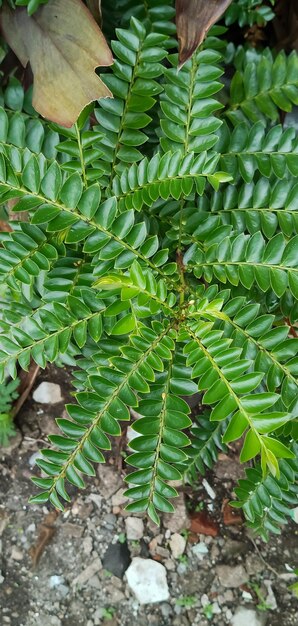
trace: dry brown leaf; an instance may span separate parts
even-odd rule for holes
[[[29,553],[32,559],[34,569],[36,567],[44,550],[46,546],[51,540],[56,531],[54,524],[56,520],[58,514],[55,510],[47,514],[39,528],[39,534],[35,545],[30,548]]]
[[[219,527],[216,521],[211,518],[206,511],[198,511],[200,512],[195,512],[191,514],[191,522],[190,529],[192,533],[202,534],[214,537],[218,535],[219,531]]]
[[[177,33],[179,44],[179,66],[182,66],[191,56],[204,39],[208,30],[221,16],[230,4],[232,0],[176,0],[176,17]]]
[[[222,507],[223,521],[226,526],[242,524],[243,522],[243,518],[241,512],[238,511],[240,510],[235,510],[229,503],[229,499],[224,499],[223,502]]]
[[[11,232],[12,230],[8,222],[1,220],[0,221],[0,232]]]
[[[8,43],[25,67],[29,61],[34,77],[33,106],[42,116],[66,127],[70,127],[74,124],[83,108],[89,103],[102,97],[112,97],[111,93],[94,71],[97,66],[110,66],[113,62],[112,54],[99,27],[86,7],[81,0],[50,0],[47,4],[43,5],[30,17],[26,8],[19,7],[12,11],[6,2],[2,9],[2,29]]]

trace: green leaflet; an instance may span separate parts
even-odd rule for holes
[[[274,58],[268,49],[266,53],[256,58],[255,62],[244,63],[244,71],[239,69],[235,74],[231,83],[230,99],[231,107],[227,114],[230,120],[234,124],[246,117],[253,122],[257,122],[260,118],[264,121],[266,117],[275,122],[278,118],[278,109],[285,111],[291,111],[292,107],[297,101],[297,75],[295,76],[297,68],[297,55],[293,53],[287,57],[283,50]]]
[[[27,221],[11,222],[11,232],[0,233],[0,376],[16,377],[18,367],[27,370],[32,360],[44,369],[48,362],[73,367],[74,401],[66,407],[67,415],[56,420],[62,434],[49,436],[50,445],[37,463],[44,474],[33,479],[41,494],[32,496],[32,502],[49,503],[60,510],[69,499],[69,484],[84,489],[84,476],[94,476],[94,463],[103,463],[113,436],[121,436],[129,421],[137,436],[130,442],[130,453],[126,459],[128,511],[145,511],[157,524],[161,513],[172,512],[177,492],[170,482],[186,478],[193,482],[216,462],[218,453],[232,442],[242,439],[241,461],[250,463],[247,478],[238,483],[236,506],[242,507],[249,524],[266,538],[269,531],[276,532],[287,517],[286,508],[297,504],[295,444],[298,435],[297,410],[298,342],[295,328],[298,320],[297,211],[298,142],[295,128],[278,125],[277,110],[288,111],[297,100],[297,54],[272,53],[225,45],[226,28],[215,25],[193,57],[178,73],[172,3],[167,0],[158,6],[119,0],[103,16],[108,29],[117,33],[112,45],[115,64],[102,77],[115,96],[84,109],[76,126],[68,130],[35,117],[29,96],[15,77],[8,82],[0,112],[0,198],[3,206],[14,199],[13,212],[22,212]],[[241,24],[270,19],[263,4],[232,3],[226,17],[228,24],[238,20]],[[223,107],[222,87],[225,65],[236,64],[229,102]],[[197,396],[205,411],[193,417],[188,404]]]

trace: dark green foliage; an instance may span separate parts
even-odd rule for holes
[[[20,382],[18,378],[7,382],[3,382],[0,386],[0,447],[9,445],[9,438],[15,434],[15,431],[11,414],[13,400],[17,399],[19,394],[17,390],[19,386]]]
[[[244,436],[240,460],[251,463],[246,481],[240,483],[236,494],[250,525],[265,537],[285,522],[285,507],[295,504],[297,409],[298,340],[292,324],[298,319],[297,204],[298,141],[295,130],[277,125],[279,108],[288,112],[296,101],[298,85],[297,54],[237,51],[234,56],[236,71],[226,105],[225,80],[226,28],[215,26],[195,55],[177,72],[177,54],[167,54],[174,45],[173,2],[134,3],[118,0],[111,13],[111,31],[116,26],[116,40],[111,44],[116,62],[103,78],[116,97],[96,103],[90,126],[89,109],[70,130],[48,124],[30,112],[20,84],[10,83],[0,111],[0,202],[17,199],[15,210],[27,212],[31,220],[14,225],[13,233],[1,233],[0,280],[5,287],[0,319],[0,373],[15,376],[18,365],[27,370],[31,358],[43,368],[49,362],[75,364],[73,404],[66,406],[68,417],[57,419],[62,434],[50,436],[51,446],[37,462],[46,477],[33,479],[41,491],[31,501],[51,503],[62,510],[69,484],[84,488],[84,476],[94,476],[94,463],[104,463],[104,451],[111,449],[110,436],[119,436],[135,410],[140,416],[132,425],[138,436],[131,441],[127,477],[130,512],[145,511],[158,524],[160,512],[173,511],[171,500],[178,494],[169,481],[194,478],[216,462],[218,451]],[[186,398],[198,392],[205,411],[193,421]],[[252,3],[238,3],[232,6],[259,11]]]
[[[241,27],[248,25],[251,26],[256,23],[261,26],[273,19],[275,15],[273,9],[276,0],[269,0],[269,3],[260,2],[260,0],[235,0],[226,11],[225,18],[225,22],[228,26],[237,21]]]
[[[235,490],[238,500],[232,503],[234,507],[239,507],[243,508],[247,521],[249,527],[260,534],[264,540],[268,540],[269,533],[280,534],[280,526],[286,524],[288,518],[291,514],[291,508],[297,504],[297,499],[298,489],[297,485],[298,471],[297,448],[295,448],[296,459],[280,460],[280,474],[278,479],[274,479],[271,475],[264,477],[260,467],[258,466],[246,470],[246,478],[240,480]]]

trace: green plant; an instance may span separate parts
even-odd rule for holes
[[[16,432],[14,427],[12,415],[12,408],[13,400],[17,399],[19,394],[17,390],[21,381],[17,378],[8,382],[4,381],[0,386],[0,446],[8,446],[10,437],[14,436]]]
[[[275,0],[271,0],[267,3],[261,2],[258,0],[239,0],[232,3],[230,7],[227,10],[225,16],[225,22],[228,26],[237,21],[241,27],[247,25],[251,26],[256,23],[261,26],[273,19],[275,14],[271,7],[275,6]]]
[[[186,608],[190,608],[194,607],[197,603],[198,600],[197,600],[196,596],[184,596],[179,598],[178,597],[175,601],[175,603],[177,606],[181,606]]]
[[[298,581],[296,581],[290,585],[289,588],[296,597],[298,597]],[[294,570],[294,575],[295,573],[297,577],[298,575],[298,568],[297,568],[295,569]]]
[[[250,586],[251,588],[255,593],[257,597],[258,601],[257,608],[261,611],[268,611],[268,609],[272,608],[266,602],[266,600],[261,590],[259,585],[256,583],[251,583]]]
[[[185,555],[180,555],[177,560],[182,564],[187,566],[188,564],[188,559],[187,555],[183,554]]]
[[[146,15],[144,22],[132,17],[129,28],[118,28],[111,46],[116,62],[102,77],[115,97],[101,100],[70,129],[48,123],[22,108],[24,100],[21,84],[13,83],[15,99],[4,97],[5,108],[0,109],[0,201],[18,200],[14,210],[26,212],[30,220],[1,235],[0,264],[1,280],[8,288],[2,302],[0,371],[15,376],[17,365],[27,370],[31,358],[43,368],[49,362],[76,364],[74,383],[76,403],[65,406],[69,417],[57,419],[62,434],[49,436],[52,445],[36,463],[47,476],[32,479],[42,491],[30,500],[63,508],[62,500],[68,501],[67,482],[83,489],[85,476],[94,476],[93,462],[104,463],[103,451],[111,448],[109,436],[121,435],[121,421],[129,422],[132,407],[142,416],[132,424],[139,436],[131,441],[126,464],[134,469],[127,475],[129,512],[145,511],[158,524],[158,511],[171,512],[177,491],[168,481],[179,480],[185,472],[190,479],[216,461],[217,451],[245,434],[240,461],[254,463],[246,480],[239,483],[236,506],[242,506],[249,523],[266,538],[269,531],[278,532],[288,513],[288,505],[297,503],[297,346],[296,334],[298,279],[296,219],[298,158],[296,130],[276,124],[279,108],[287,112],[298,99],[298,56],[264,51],[252,65],[239,61],[230,89],[223,98],[226,42],[226,28],[215,25],[191,60],[177,73],[178,55],[167,51],[173,47],[173,2],[139,4]],[[199,392],[208,412],[192,419],[185,397]],[[118,0],[114,9],[126,25],[131,2]],[[17,291],[19,302],[11,304],[10,295]]]
[[[114,615],[116,611],[117,610],[113,607],[103,608],[103,613],[102,617],[106,619],[107,620],[112,620]]]
[[[214,613],[212,604],[210,603],[203,607],[203,612],[205,616],[208,620],[211,620],[213,617],[213,613]]]

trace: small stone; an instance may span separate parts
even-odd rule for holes
[[[126,488],[121,488],[111,497],[112,506],[121,506],[127,503],[128,502],[128,498],[127,497],[123,495],[126,490]]]
[[[91,554],[93,548],[93,544],[92,539],[90,536],[87,536],[83,538],[82,546],[84,554],[89,555]]]
[[[125,599],[125,596],[123,592],[113,586],[112,581],[110,585],[110,586],[107,590],[107,599],[109,603],[109,604],[113,605],[122,603]]]
[[[91,514],[93,511],[93,504],[87,502],[82,498],[77,498],[72,507],[72,513],[73,517],[77,517],[83,520],[88,519],[89,519]]]
[[[175,559],[179,558],[184,552],[186,546],[186,542],[185,538],[181,535],[177,533],[174,533],[171,537],[169,543],[172,554]]]
[[[125,520],[126,535],[128,540],[138,540],[142,538],[144,534],[144,524],[142,519],[134,517],[127,517]]]
[[[190,522],[187,511],[183,494],[180,494],[175,500],[175,514],[165,514],[163,517],[163,523],[166,528],[172,531],[172,533],[178,533],[185,529],[188,529],[190,526]]]
[[[54,588],[59,586],[59,585],[63,584],[65,580],[63,576],[56,575],[52,575],[50,578],[49,582],[50,588]]]
[[[174,561],[170,559],[166,559],[164,562],[164,565],[168,571],[175,571],[176,567],[176,566]]]
[[[168,603],[164,602],[160,604],[160,610],[163,616],[163,617],[168,618],[171,616],[173,611],[171,605]]]
[[[169,592],[165,567],[161,564],[151,559],[143,559],[139,557],[135,557],[126,572],[126,576],[128,584],[140,604],[148,604],[165,601],[169,599]]]
[[[257,554],[249,553],[246,558],[245,565],[247,572],[249,576],[254,576],[261,573],[266,569],[266,565],[264,563]]]
[[[90,495],[89,493],[89,498],[98,508],[100,511],[102,508],[102,498],[99,494],[95,494],[91,493]]]
[[[203,542],[199,542],[191,548],[191,552],[201,561],[204,559],[206,554],[208,554],[208,549],[207,545]]]
[[[216,572],[219,579],[220,584],[225,587],[230,588],[235,588],[239,587],[247,582],[249,578],[247,573],[245,569],[242,565],[236,565],[235,567],[226,565],[217,565],[216,568]]]
[[[114,528],[117,524],[117,516],[112,513],[107,513],[103,518],[103,522],[106,527],[110,528]]]
[[[262,614],[258,613],[255,610],[239,606],[235,612],[231,620],[231,626],[265,626],[266,620],[266,616],[263,612]]]
[[[212,615],[221,614],[222,611],[218,603],[219,602],[213,602],[212,605]]]
[[[98,468],[98,476],[100,480],[99,488],[101,493],[105,500],[110,501],[112,495],[116,493],[123,483],[120,474],[116,471],[114,467],[108,465],[100,464]]]
[[[63,401],[61,393],[61,389],[59,385],[51,382],[44,381],[34,390],[33,395],[33,400],[38,403],[47,404],[55,404]]]
[[[128,547],[127,542],[122,543],[118,543],[109,545],[103,559],[103,565],[104,569],[110,572],[119,578],[122,578],[127,569],[130,565],[131,561],[130,553]]]
[[[224,601],[227,602],[233,602],[234,600],[234,595],[232,591],[233,590],[227,589],[223,594]]]
[[[242,593],[242,598],[245,600],[249,600],[250,602],[253,598],[252,594],[249,592],[245,590]]]
[[[166,559],[170,558],[170,551],[167,549],[161,546],[157,546],[156,551],[155,551],[157,556],[158,555],[164,559]]]
[[[0,584],[4,584],[2,583],[6,580],[5,579],[1,572],[0,573]]]
[[[18,561],[22,561],[24,557],[24,555],[22,551],[18,548],[15,546],[13,546],[11,553],[11,558],[14,560]]]
[[[97,575],[93,575],[88,581],[88,586],[89,586],[96,589],[101,590],[102,588],[102,584],[98,576]]]
[[[77,538],[81,538],[84,531],[83,527],[77,524],[67,522],[63,524],[62,524],[60,528],[59,529],[59,534],[60,532],[63,536]]]
[[[275,595],[272,588],[272,584],[270,580],[263,580],[263,583],[267,590],[267,594],[265,600],[265,602],[267,606],[270,610],[276,610],[277,608],[277,603]]]
[[[102,565],[101,561],[99,557],[96,557],[93,562],[78,575],[72,582],[72,586],[74,587],[78,587],[82,586],[88,582],[98,571],[102,569]]]
[[[40,623],[47,623],[51,626],[62,626],[62,623],[60,619],[56,616],[50,616],[49,621],[47,619],[45,622],[41,621]]]
[[[27,528],[26,532],[29,533],[35,533],[36,531],[36,525],[35,523],[31,523]]]

